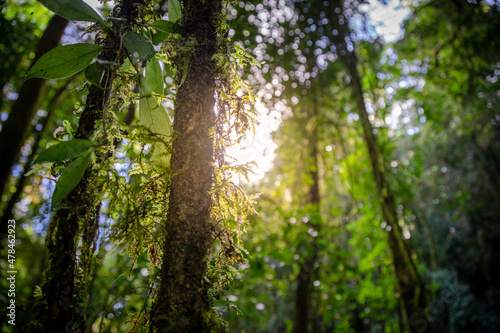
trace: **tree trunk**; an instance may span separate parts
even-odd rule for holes
[[[62,200],[50,224],[46,240],[49,252],[49,265],[43,290],[45,306],[39,305],[39,316],[41,326],[35,327],[35,331],[48,332],[85,332],[85,313],[87,302],[86,282],[89,274],[90,264],[94,249],[94,243],[97,235],[100,207],[100,203],[97,199],[97,195],[100,191],[93,182],[92,166],[89,167],[81,181],[71,193]],[[102,82],[106,83],[103,88],[90,85],[85,108],[80,118],[76,138],[89,139],[94,132],[96,121],[104,118],[113,87],[113,80],[117,70],[124,60],[125,54],[120,47],[120,42],[109,33],[102,43],[107,49],[99,55],[99,59],[110,62],[114,60],[118,65],[106,69]],[[115,36],[121,36],[127,28],[132,28],[136,18],[140,17],[139,11],[142,0],[123,0],[115,6],[112,16],[125,19],[123,21],[115,20],[112,28]],[[76,250],[81,230],[82,236],[82,251],[79,262],[82,271],[77,276]]]
[[[373,174],[376,184],[378,200],[385,220],[390,229],[388,233],[388,244],[392,254],[400,300],[402,317],[408,330],[412,333],[421,331],[429,326],[427,319],[423,317],[423,310],[426,305],[424,284],[411,257],[411,252],[403,239],[394,197],[388,179],[384,159],[377,144],[365,105],[362,87],[357,67],[358,61],[355,52],[348,49],[347,42],[350,38],[348,23],[341,15],[331,11],[329,21],[339,33],[332,37],[339,56],[348,70],[354,95],[363,129],[364,137],[367,146]],[[334,7],[343,8],[343,0],[335,0]]]
[[[189,57],[189,63],[184,81],[179,87],[176,98],[174,124],[173,128],[177,135],[173,143],[171,162],[171,177],[169,207],[165,224],[166,234],[161,272],[161,284],[153,310],[152,325],[158,332],[207,332],[215,331],[209,312],[208,286],[205,280],[207,269],[207,262],[214,240],[213,227],[210,221],[211,199],[209,192],[212,185],[213,169],[213,140],[209,132],[215,122],[215,79],[212,71],[214,64],[212,57],[217,51],[216,31],[218,19],[219,0],[208,0],[204,2],[196,1],[184,1],[182,24],[188,30],[185,34],[186,40],[195,38],[197,43]]]
[[[45,87],[45,79],[33,78],[24,82],[19,92],[17,100],[14,103],[7,119],[4,123],[0,135],[0,156],[2,156],[2,161],[0,164],[0,197],[6,192],[6,186],[11,173],[11,168],[17,160],[25,138],[31,125],[31,121],[37,111],[39,103]],[[61,38],[69,21],[54,14],[40,40],[32,65],[44,54],[58,45]]]
[[[373,173],[376,183],[377,193],[383,216],[387,224],[391,228],[388,232],[388,243],[392,253],[397,282],[402,304],[402,310],[403,318],[410,332],[420,332],[423,324],[427,327],[427,321],[423,317],[422,310],[426,307],[424,284],[411,257],[411,253],[403,239],[394,198],[387,176],[384,159],[378,147],[364,102],[363,91],[357,69],[357,59],[354,52],[347,52],[344,58],[347,67],[351,78],[351,84],[353,88],[361,122],[363,127],[364,135],[367,145]]]
[[[309,332],[308,323],[310,319],[310,315],[312,284],[312,276],[314,267],[318,257],[319,247],[317,243],[317,237],[314,235],[311,243],[313,250],[311,254],[305,258],[301,266],[297,279],[297,286],[295,298],[295,310],[294,333],[304,333]],[[309,136],[308,145],[308,155],[309,171],[312,181],[309,190],[309,203],[311,206],[311,219],[308,223],[316,233],[319,231],[318,219],[320,215],[320,211],[319,206],[320,202],[319,185],[318,160],[318,135],[317,114],[316,105],[313,105],[313,112],[311,112],[307,119],[315,118],[315,123],[311,133],[304,133]]]

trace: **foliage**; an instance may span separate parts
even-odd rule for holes
[[[387,237],[390,231],[379,207],[368,155],[350,86],[352,78],[341,64],[332,38],[337,28],[326,15],[337,8],[333,1],[232,1],[221,7],[213,72],[216,78],[216,125],[212,131],[215,166],[213,178],[211,220],[216,238],[213,254],[207,259],[212,315],[226,319],[232,332],[292,332],[294,327],[296,290],[303,263],[317,251],[317,258],[312,266],[308,328],[312,332],[403,332],[399,310],[399,297]],[[28,72],[29,61],[49,13],[39,3],[10,1],[2,11],[1,25],[7,33],[0,37],[0,48],[5,54],[5,65],[0,72],[3,79],[2,120],[24,77],[65,78],[50,81],[18,165],[14,166],[8,198],[22,174],[26,174],[28,157],[38,155],[14,211],[20,243],[16,249],[18,319],[26,323],[34,319],[29,310],[35,299],[44,299],[40,287],[46,259],[42,238],[51,232],[48,223],[58,203],[73,190],[86,171],[91,175],[93,189],[100,188],[95,200],[102,206],[89,286],[87,325],[90,331],[147,331],[151,306],[159,285],[158,270],[161,265],[163,225],[169,203],[170,157],[175,134],[171,124],[176,91],[183,85],[189,60],[198,41],[182,38],[182,8],[179,1],[147,3],[134,27],[115,36],[128,60],[121,64],[96,60],[109,48],[100,45],[112,32],[115,21],[78,1],[53,1],[40,1],[62,16],[97,24],[75,24],[71,42],[48,53]],[[394,44],[381,41],[370,26],[365,2],[347,1],[339,10],[352,23],[352,48],[358,57],[365,102],[387,169],[403,233],[429,289],[425,320],[418,324],[449,332],[496,332],[499,326],[498,291],[499,188],[498,81],[498,5],[491,2],[456,1],[445,3],[423,0],[410,5],[411,14],[404,23],[404,37]],[[255,164],[229,160],[226,150],[251,136],[260,144],[258,112],[250,105],[259,100],[283,120],[272,138],[278,146],[273,168],[261,181],[247,186],[234,180],[248,178]],[[116,67],[114,85],[105,114],[89,141],[74,137],[90,85],[104,87],[105,71]],[[320,204],[316,208],[308,199],[314,171],[319,173]],[[317,162],[309,155],[314,133],[317,140]],[[76,41],[82,30],[97,43]],[[41,128],[45,113],[53,108],[52,120]],[[80,248],[80,274],[84,268],[86,248]],[[57,89],[72,91],[56,100]],[[131,124],[124,122],[129,111],[134,116]],[[31,146],[39,134],[41,147]],[[85,82],[82,76],[68,77],[85,70]],[[157,14],[167,9],[168,16]]]

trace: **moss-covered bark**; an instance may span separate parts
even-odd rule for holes
[[[93,173],[90,166],[79,184],[59,205],[56,212],[51,221],[46,241],[49,253],[49,265],[43,290],[44,297],[37,309],[39,320],[33,327],[33,331],[46,332],[85,332],[85,311],[87,303],[86,281],[89,274],[90,264],[94,249],[94,242],[97,236],[100,207],[100,202],[96,199],[99,189],[93,180]],[[105,113],[113,88],[113,81],[117,70],[125,58],[119,38],[127,28],[131,28],[139,14],[141,1],[133,0],[123,0],[115,6],[112,16],[125,19],[113,25],[113,34],[109,34],[101,43],[107,49],[98,57],[106,62],[115,61],[117,65],[107,68],[102,81],[104,84],[103,88],[91,85],[87,96],[86,105],[80,118],[76,137],[90,139],[95,129],[96,121],[105,117]],[[77,264],[76,255],[76,248],[82,234],[81,254]]]
[[[171,162],[171,180],[169,205],[166,223],[166,237],[164,243],[164,253],[161,271],[161,284],[153,310],[152,325],[158,332],[207,332],[216,330],[211,319],[207,283],[205,279],[207,271],[207,262],[214,240],[213,227],[210,221],[211,201],[209,192],[211,188],[214,169],[213,164],[213,139],[210,133],[215,121],[215,78],[212,71],[215,67],[212,58],[217,51],[217,29],[219,0],[184,1],[182,24],[186,30],[183,39],[196,41],[194,49],[190,50],[188,67],[184,82],[179,87],[176,98],[174,123],[173,127],[177,136],[173,142]]]

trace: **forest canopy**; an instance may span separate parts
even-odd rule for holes
[[[0,320],[3,332],[453,332],[499,332],[500,321],[500,3],[495,0],[203,0],[71,0],[0,0],[0,47],[3,62],[0,68],[0,221]]]

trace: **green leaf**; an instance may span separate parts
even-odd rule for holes
[[[154,28],[158,31],[157,32],[153,37],[153,45],[157,45],[162,42],[171,34],[175,32],[180,32],[180,27],[176,24],[170,21],[162,20],[157,20],[150,25],[150,27]]]
[[[97,145],[95,143],[89,140],[79,139],[75,139],[70,141],[65,141],[52,146],[40,152],[34,163],[51,162],[62,161],[76,157],[90,149],[95,147]]]
[[[147,38],[142,35],[129,30],[124,34],[123,38],[123,42],[125,46],[130,53],[134,62],[138,60],[148,60],[155,56],[155,52],[154,48],[152,44]]]
[[[63,122],[63,126],[64,126],[67,132],[71,139],[74,139],[75,136],[75,132],[73,128],[71,123],[67,120],[64,120]]]
[[[149,88],[154,92],[158,94],[162,95],[164,90],[163,81],[163,76],[161,67],[159,63],[158,59],[154,58],[147,61],[146,68],[145,81]]]
[[[57,204],[73,190],[81,180],[90,161],[91,153],[92,151],[89,149],[79,156],[74,160],[67,165],[62,172],[58,180],[52,197],[52,201],[51,206],[52,208]]]
[[[167,113],[156,97],[152,96],[151,88],[148,86],[145,79],[141,76],[140,81],[139,95],[140,93],[139,106],[139,123],[147,128],[152,132],[161,135],[165,139],[171,135],[171,124]],[[153,154],[153,160],[158,162],[162,166],[168,167],[169,159],[166,155],[168,151],[167,147],[159,141],[155,146]]]
[[[94,9],[82,0],[37,0],[50,10],[60,16],[65,18],[69,20],[97,22],[107,26],[106,22],[103,19]]]
[[[158,45],[166,40],[169,35],[170,34],[165,33],[161,31],[158,31],[157,33],[153,35],[152,41],[154,45]]]
[[[176,25],[174,22],[165,20],[158,20],[152,23],[151,23],[150,27],[154,28],[159,31],[169,34],[174,33],[175,27],[176,29]]]
[[[77,43],[79,44],[74,44],[56,47],[45,54],[38,60],[27,74],[25,79],[34,78],[54,79],[59,78],[64,78],[72,75],[87,67],[92,61],[104,48],[103,46],[91,44]]]
[[[180,4],[178,0],[168,0],[168,13],[169,21],[174,22],[178,21],[177,20],[181,15],[181,9]]]
[[[104,75],[106,66],[105,65],[98,62],[95,62],[91,64],[85,69],[85,79],[96,86],[102,88],[103,86],[101,83],[102,79]]]

